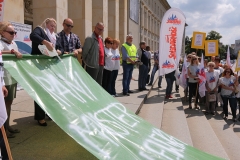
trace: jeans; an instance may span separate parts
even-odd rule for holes
[[[125,61],[122,62],[123,70],[123,78],[122,83],[123,89],[123,93],[128,93],[130,84],[132,78],[132,74],[134,67],[134,65],[132,64],[127,64],[127,62]]]
[[[149,84],[152,84],[154,80],[155,73],[157,72],[158,68],[157,64],[156,66],[155,64],[152,70],[151,76]]]
[[[166,94],[167,95],[171,95],[172,91],[173,85],[174,80],[170,78],[165,78],[167,83]]]
[[[190,82],[188,83],[189,87],[189,104],[191,104],[192,98],[193,96],[197,96],[195,97],[196,101],[196,105],[198,102],[199,95],[197,91],[197,87],[198,83],[192,83]]]
[[[111,76],[108,90],[111,95],[116,95],[116,91],[115,87],[116,81],[118,74],[118,70],[113,70]]]
[[[146,88],[146,81],[148,74],[148,67],[145,65],[143,64],[139,66],[139,70],[138,85],[138,89],[142,89]]]
[[[223,111],[226,117],[227,115],[228,117],[228,102],[229,100],[230,107],[232,112],[233,118],[236,118],[236,114],[237,102],[235,97],[231,97],[222,95],[221,98],[222,96],[223,104]]]

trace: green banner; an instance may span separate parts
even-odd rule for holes
[[[70,55],[63,56],[61,61],[57,58],[51,58],[44,56],[38,56],[24,55],[22,59],[18,60],[12,55],[3,55],[4,66],[26,91],[43,109],[54,121],[60,127],[71,137],[95,156],[100,159],[128,160],[153,159],[182,159],[186,160],[203,159],[221,159],[194,148],[161,131],[150,124],[127,109],[120,103],[116,99],[111,96],[88,75],[76,59]]]

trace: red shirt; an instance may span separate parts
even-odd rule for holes
[[[102,39],[95,33],[96,36],[98,40],[99,48],[99,64],[100,66],[104,66],[104,49]]]

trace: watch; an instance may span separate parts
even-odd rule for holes
[[[15,50],[13,48],[11,51],[11,54],[15,54]]]

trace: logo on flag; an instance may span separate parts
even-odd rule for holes
[[[169,68],[167,69],[171,68],[174,68],[174,64],[171,64],[167,59],[165,63],[163,63],[162,68]]]
[[[177,16],[172,14],[172,16],[168,18],[167,23],[175,24],[176,25],[180,25],[181,24],[181,20],[177,18]]]

